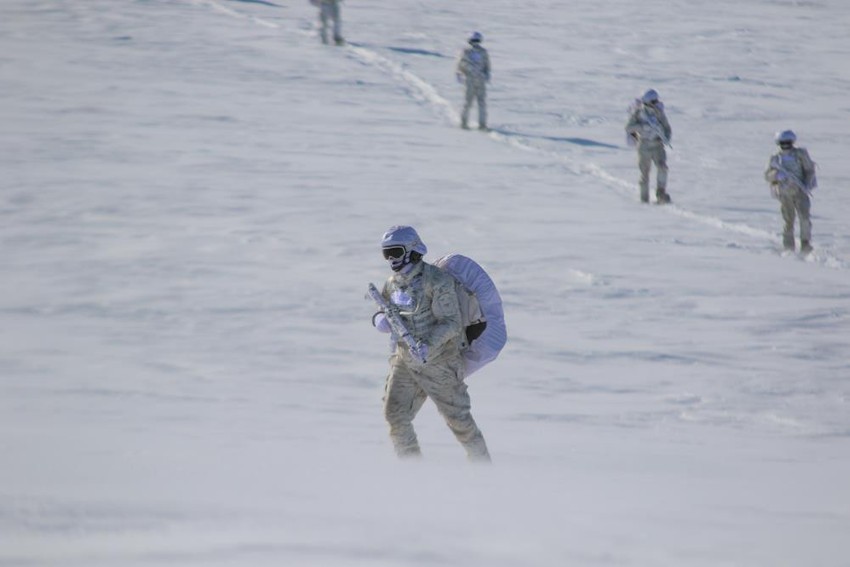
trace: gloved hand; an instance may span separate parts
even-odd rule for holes
[[[376,329],[380,332],[385,333],[390,333],[392,329],[391,325],[385,314],[382,312],[377,312],[373,317],[373,324]]]
[[[390,300],[394,305],[401,307],[410,307],[414,305],[414,301],[410,294],[404,291],[400,290],[396,290],[392,292]]]
[[[463,84],[464,80],[463,75],[460,73],[456,73],[456,79],[459,84]]]
[[[781,182],[786,180],[788,176],[787,175],[784,171],[777,171],[774,176],[776,180],[776,181]]]
[[[419,340],[416,347],[416,352],[411,354],[417,357],[422,361],[426,361],[427,363],[429,351],[427,344]]]

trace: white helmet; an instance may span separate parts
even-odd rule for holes
[[[477,31],[476,31],[474,32],[473,32],[468,40],[469,43],[479,43],[483,41],[483,37],[481,33]]]
[[[398,225],[390,228],[385,232],[382,238],[381,244],[384,257],[390,264],[393,271],[399,271],[407,265],[416,262],[427,253],[427,248],[413,227],[404,225]]]
[[[650,104],[659,101],[659,96],[656,90],[652,89],[648,89],[643,95],[641,99],[643,103]]]
[[[790,129],[776,133],[774,140],[777,145],[783,144],[791,144],[795,143],[797,138],[795,133]]]

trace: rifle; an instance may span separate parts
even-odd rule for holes
[[[781,161],[774,156],[771,160],[771,168],[775,170],[778,173],[783,173],[787,181],[792,185],[798,188],[810,197],[812,192],[811,189],[807,189],[801,179],[800,179],[793,173],[788,170],[782,165]],[[778,186],[784,185],[780,181],[773,182]]]
[[[666,145],[671,149],[673,149],[671,144],[664,131],[660,124],[654,123],[650,123],[650,126],[655,134],[657,135],[664,145]]]
[[[374,284],[370,283],[368,287],[368,293],[376,303],[383,311],[390,325],[394,335],[405,342],[412,357],[423,365],[426,361],[419,348],[419,344],[408,330],[403,320],[400,315],[397,307],[390,304],[383,296]]]

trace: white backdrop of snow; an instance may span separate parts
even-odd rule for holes
[[[442,2],[353,0],[343,5],[346,48],[322,47],[310,3],[281,0],[5,0],[0,6],[0,234],[4,258],[0,308],[0,565],[464,565],[841,566],[850,558],[850,361],[850,186],[848,76],[850,5],[842,0],[667,0]],[[371,329],[364,286],[388,275],[377,244],[384,229],[397,222],[416,225],[434,257],[457,251],[478,260],[496,281],[504,303],[510,341],[498,360],[470,379],[473,407],[495,459],[494,467],[471,467],[431,405],[416,420],[426,459],[414,464],[395,462],[381,413],[386,341]],[[778,253],[779,213],[761,177],[775,130],[793,128],[821,168],[813,210],[815,254],[806,261]],[[650,85],[661,93],[674,129],[670,184],[673,207],[642,206],[637,202],[635,154],[623,141],[627,104]],[[490,135],[457,129],[460,90],[453,77],[454,57],[473,28],[482,31],[494,63]]]

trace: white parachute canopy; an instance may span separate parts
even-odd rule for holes
[[[468,257],[458,254],[450,254],[435,260],[434,265],[448,272],[458,280],[469,290],[475,293],[486,321],[485,331],[463,352],[467,377],[495,359],[506,344],[507,336],[501,297],[493,281],[480,265]]]

